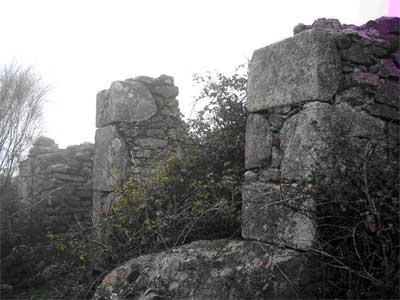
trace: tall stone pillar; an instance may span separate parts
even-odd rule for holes
[[[390,131],[399,133],[399,77],[400,73],[399,52],[399,19],[382,18],[359,27],[352,25],[342,25],[336,20],[319,19],[311,26],[297,26],[293,37],[284,40],[255,51],[249,67],[248,94],[248,107],[250,114],[247,121],[246,138],[246,169],[243,196],[243,237],[301,249],[312,247],[315,240],[315,227],[312,216],[316,204],[314,200],[298,192],[296,188],[298,182],[305,182],[315,168],[323,168],[333,141],[332,128],[336,126],[346,128],[348,141],[355,139],[362,140],[384,136],[386,132]]]
[[[183,130],[183,126],[177,100],[178,90],[172,77],[165,75],[155,78],[141,76],[123,81],[116,81],[112,83],[109,89],[101,91],[97,94],[96,115],[96,129],[95,143],[94,180],[93,222],[97,226],[102,216],[106,216],[111,208],[114,197],[114,188],[133,175],[138,180],[146,180],[154,172],[157,165],[172,152],[176,152],[178,148],[178,140]]]

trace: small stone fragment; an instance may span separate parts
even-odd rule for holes
[[[374,58],[369,55],[368,54],[361,45],[357,43],[353,43],[350,48],[343,50],[340,52],[342,59],[353,62],[354,63],[368,66],[374,64]]]

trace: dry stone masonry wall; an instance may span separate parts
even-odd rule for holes
[[[93,214],[95,226],[102,216],[106,215],[111,207],[114,196],[113,189],[131,176],[138,180],[145,180],[156,171],[159,163],[172,154],[179,155],[179,148],[180,140],[184,134],[184,128],[177,100],[178,90],[172,77],[165,75],[155,78],[141,76],[123,81],[114,81],[108,90],[104,90],[98,93],[97,98],[96,126],[98,127],[95,139],[94,188]]]
[[[316,202],[298,189],[299,183],[306,183],[314,168],[323,168],[329,162],[331,149],[334,145],[336,127],[348,133],[344,136],[349,143],[361,143],[370,139],[378,139],[383,145],[388,142],[398,144],[399,126],[399,40],[400,18],[382,18],[359,27],[352,25],[341,25],[337,20],[318,19],[311,27],[301,24],[295,27],[295,36],[255,51],[249,67],[248,94],[248,105],[249,113],[246,131],[245,181],[243,188],[243,241],[202,241],[174,248],[164,252],[134,258],[117,268],[107,275],[97,290],[94,299],[123,299],[128,298],[153,299],[157,298],[190,299],[297,299],[315,298],[312,288],[313,270],[303,251],[312,247],[315,237],[315,227],[312,219]],[[385,138],[390,134],[393,139]]]
[[[166,298],[181,299],[277,299],[300,298],[298,287],[306,287],[312,275],[303,251],[312,247],[316,237],[313,216],[317,202],[298,190],[307,181],[315,168],[323,169],[328,164],[338,129],[347,133],[341,137],[349,143],[363,143],[372,139],[377,140],[384,146],[389,142],[399,147],[400,115],[400,51],[399,46],[400,18],[381,18],[361,26],[343,25],[336,19],[318,19],[310,27],[300,23],[294,30],[295,36],[255,51],[249,67],[248,92],[248,116],[246,132],[245,164],[246,170],[243,188],[242,227],[243,241],[199,241],[162,252],[134,258],[109,273],[98,288],[93,299],[123,299],[130,297],[144,299]],[[95,226],[107,214],[114,198],[113,189],[131,176],[138,180],[147,180],[170,154],[179,155],[185,131],[176,99],[178,91],[171,76],[162,75],[156,78],[142,76],[112,83],[109,89],[99,92],[97,98],[95,146],[88,144],[59,149],[51,139],[43,138],[36,141],[27,160],[20,165],[20,194],[25,201],[32,203],[37,199],[43,199],[44,209],[55,223],[66,217],[64,224],[87,222],[90,208]],[[61,231],[67,229],[55,226]]]
[[[399,132],[400,56],[399,43],[400,19],[383,17],[359,27],[352,25],[343,25],[336,19],[319,19],[310,26],[301,24],[295,27],[293,37],[255,51],[249,67],[248,96],[249,114],[246,131],[246,169],[243,196],[243,237],[303,249],[312,247],[315,236],[315,229],[311,217],[315,205],[314,201],[297,192],[296,187],[298,183],[307,179],[313,169],[323,167],[334,140],[334,127],[347,131],[348,142],[359,142],[370,139],[381,139],[382,143],[390,142],[398,143]],[[298,212],[307,210],[311,214]]]
[[[74,146],[70,146],[65,149],[59,149],[53,140],[45,137],[40,137],[35,141],[27,159],[20,164],[18,181],[19,187],[19,195],[23,202],[28,206],[38,203],[37,204],[44,214],[43,217],[47,224],[49,231],[55,233],[62,233],[72,230],[79,230],[90,228],[92,223],[91,219],[92,199],[92,179],[93,165],[94,145],[89,143]]]

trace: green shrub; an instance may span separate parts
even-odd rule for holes
[[[48,241],[46,237],[47,233],[44,221],[44,215],[42,210],[36,206],[29,206],[25,205],[19,201],[17,193],[17,183],[13,178],[3,179],[0,183],[0,283],[6,283],[21,286],[26,286],[35,281],[35,276],[38,271],[37,265],[44,265],[40,261],[45,261],[48,257],[44,250]]]
[[[160,167],[153,179],[147,182],[138,182],[132,178],[121,187],[116,189],[117,198],[114,202],[112,213],[104,219],[100,227],[105,244],[110,245],[109,249],[116,260],[134,256],[157,250],[166,249],[192,241],[202,239],[216,239],[226,237],[236,237],[240,235],[240,210],[236,201],[238,191],[227,178],[217,182],[195,167],[194,163],[188,160],[171,157],[164,166]]]
[[[197,102],[206,101],[206,105],[198,112],[195,119],[189,120],[190,130],[188,142],[183,145],[184,151],[183,158],[171,156],[165,163],[160,163],[157,174],[148,182],[139,182],[132,178],[115,190],[117,196],[114,202],[112,212],[103,220],[101,231],[108,254],[112,261],[119,261],[152,251],[164,249],[201,239],[215,239],[227,237],[240,237],[241,195],[242,175],[244,171],[244,152],[245,130],[247,114],[246,101],[247,78],[244,66],[240,66],[232,77],[219,73],[203,76],[195,75],[194,80],[201,89]]]

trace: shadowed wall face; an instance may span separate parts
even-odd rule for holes
[[[322,168],[329,159],[328,154],[334,140],[333,128],[338,126],[347,131],[348,142],[357,142],[384,137],[387,132],[392,132],[391,136],[399,136],[400,53],[399,48],[400,19],[383,17],[359,27],[352,25],[343,25],[336,19],[318,19],[310,26],[300,24],[295,27],[293,37],[255,51],[249,67],[248,96],[249,115],[246,134],[246,169],[243,193],[243,237],[304,249],[312,246],[315,238],[315,226],[311,217],[316,205],[315,201],[298,192],[296,188],[299,182],[305,182],[314,168]]]
[[[20,163],[19,169],[18,186],[19,196],[26,206],[32,205],[36,203],[35,209],[41,209],[43,213],[43,219],[46,223],[50,232],[57,233],[63,233],[69,230],[81,230],[91,227],[92,189],[93,158],[94,152],[94,145],[89,143],[67,147],[66,149],[59,149],[53,140],[45,137],[40,137],[35,142],[29,153],[28,159]]]

